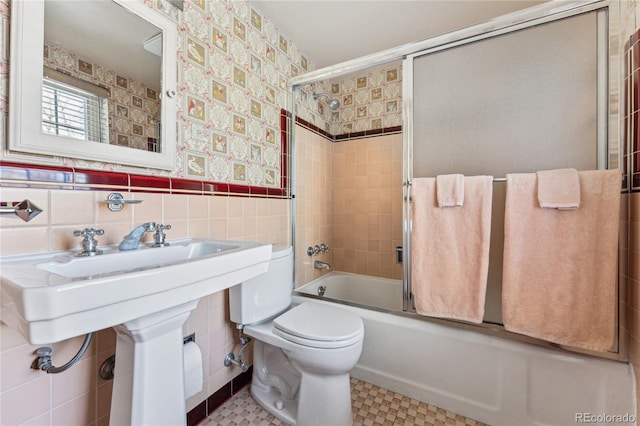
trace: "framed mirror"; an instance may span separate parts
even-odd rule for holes
[[[176,58],[177,28],[173,21],[142,3],[123,0],[104,0],[85,2],[73,2],[62,0],[13,1],[11,21],[11,52],[10,107],[8,147],[10,151],[50,155],[142,167],[171,170],[175,168],[176,132]]]

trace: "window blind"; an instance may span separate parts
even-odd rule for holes
[[[106,97],[101,97],[97,95],[70,85],[47,78],[43,82],[42,105],[42,132],[83,140],[108,143],[108,109]]]

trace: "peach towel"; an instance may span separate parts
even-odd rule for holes
[[[616,301],[618,238],[621,180],[621,172],[617,170],[578,171],[581,194],[580,209],[564,210],[540,208],[536,198],[536,173],[507,175],[502,302],[504,329],[560,344],[600,351],[610,350],[614,341]]]
[[[577,169],[558,169],[556,170],[536,171],[538,184],[537,195],[540,208],[574,209],[579,208],[580,204],[580,185]]]
[[[411,276],[412,289],[417,313],[422,315],[463,320],[481,324],[484,315],[484,311],[488,266],[491,219],[492,185],[493,178],[489,176],[464,177],[464,206],[452,209],[439,209],[436,197],[436,178],[416,178],[412,184]]]
[[[440,208],[445,207],[458,207],[463,206],[464,200],[464,176],[461,174],[451,174],[447,175],[438,175],[436,178],[436,184],[438,205]]]

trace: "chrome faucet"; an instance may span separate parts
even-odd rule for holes
[[[143,236],[147,232],[152,232],[156,231],[156,222],[149,222],[141,225],[136,228],[127,235],[119,245],[119,251],[136,250]]]
[[[314,268],[317,269],[331,270],[331,266],[327,263],[320,261],[315,261],[314,264]]]

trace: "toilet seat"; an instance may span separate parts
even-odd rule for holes
[[[355,344],[363,338],[364,326],[361,318],[343,309],[328,306],[311,302],[304,302],[281,315],[273,320],[273,333],[293,343],[316,348],[341,348]]]

